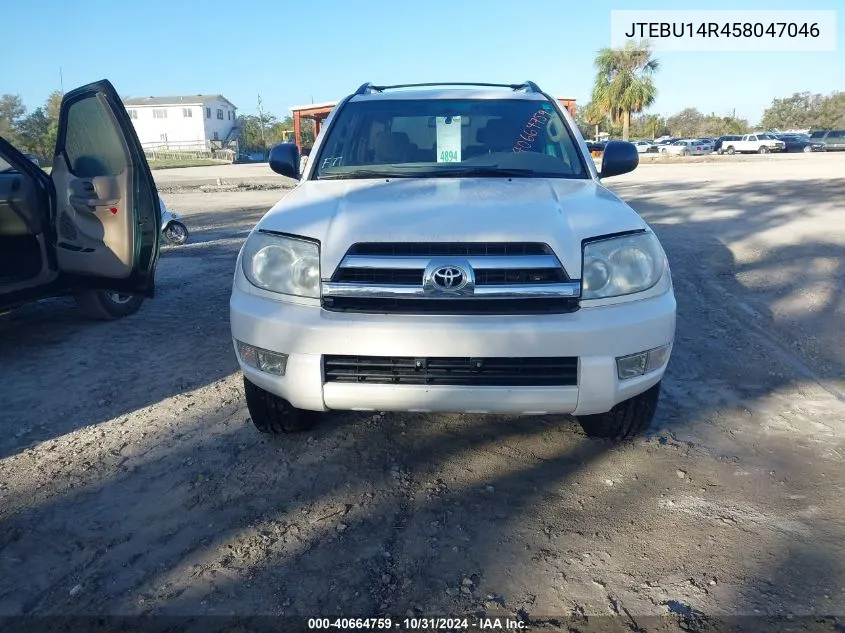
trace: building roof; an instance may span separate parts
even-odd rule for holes
[[[292,112],[310,110],[319,110],[327,108],[332,108],[336,106],[338,102],[332,102],[314,103],[306,105],[291,106],[290,109]]]
[[[233,103],[220,94],[196,94],[194,95],[172,96],[154,97],[156,96],[127,98],[123,100],[125,106],[154,106],[177,105],[194,105],[203,104],[208,101],[213,100],[221,100],[236,108]]]

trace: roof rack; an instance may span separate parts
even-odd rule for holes
[[[422,83],[400,84],[379,86],[368,83],[363,84],[356,90],[355,94],[360,95],[384,92],[386,90],[405,88],[420,87],[455,86],[496,87],[505,88],[509,88],[515,91],[520,90],[524,90],[527,92],[542,93],[537,84],[531,81],[526,81],[519,84],[508,84],[473,82],[444,82]]]

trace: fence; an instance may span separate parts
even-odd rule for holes
[[[235,161],[235,152],[231,150],[220,149],[206,150],[184,150],[184,151],[164,149],[143,149],[148,161],[171,161],[205,159],[219,160],[231,163]]]

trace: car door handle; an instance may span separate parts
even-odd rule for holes
[[[104,200],[98,198],[94,198],[78,196],[71,196],[70,200],[73,205],[77,205],[93,207],[104,206],[112,206],[117,205],[120,201],[120,199]]]

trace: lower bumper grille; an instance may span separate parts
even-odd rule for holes
[[[381,384],[477,386],[577,386],[578,357],[545,357],[523,358],[481,357],[451,357],[429,358],[370,356],[324,355],[323,360],[324,382]]]

